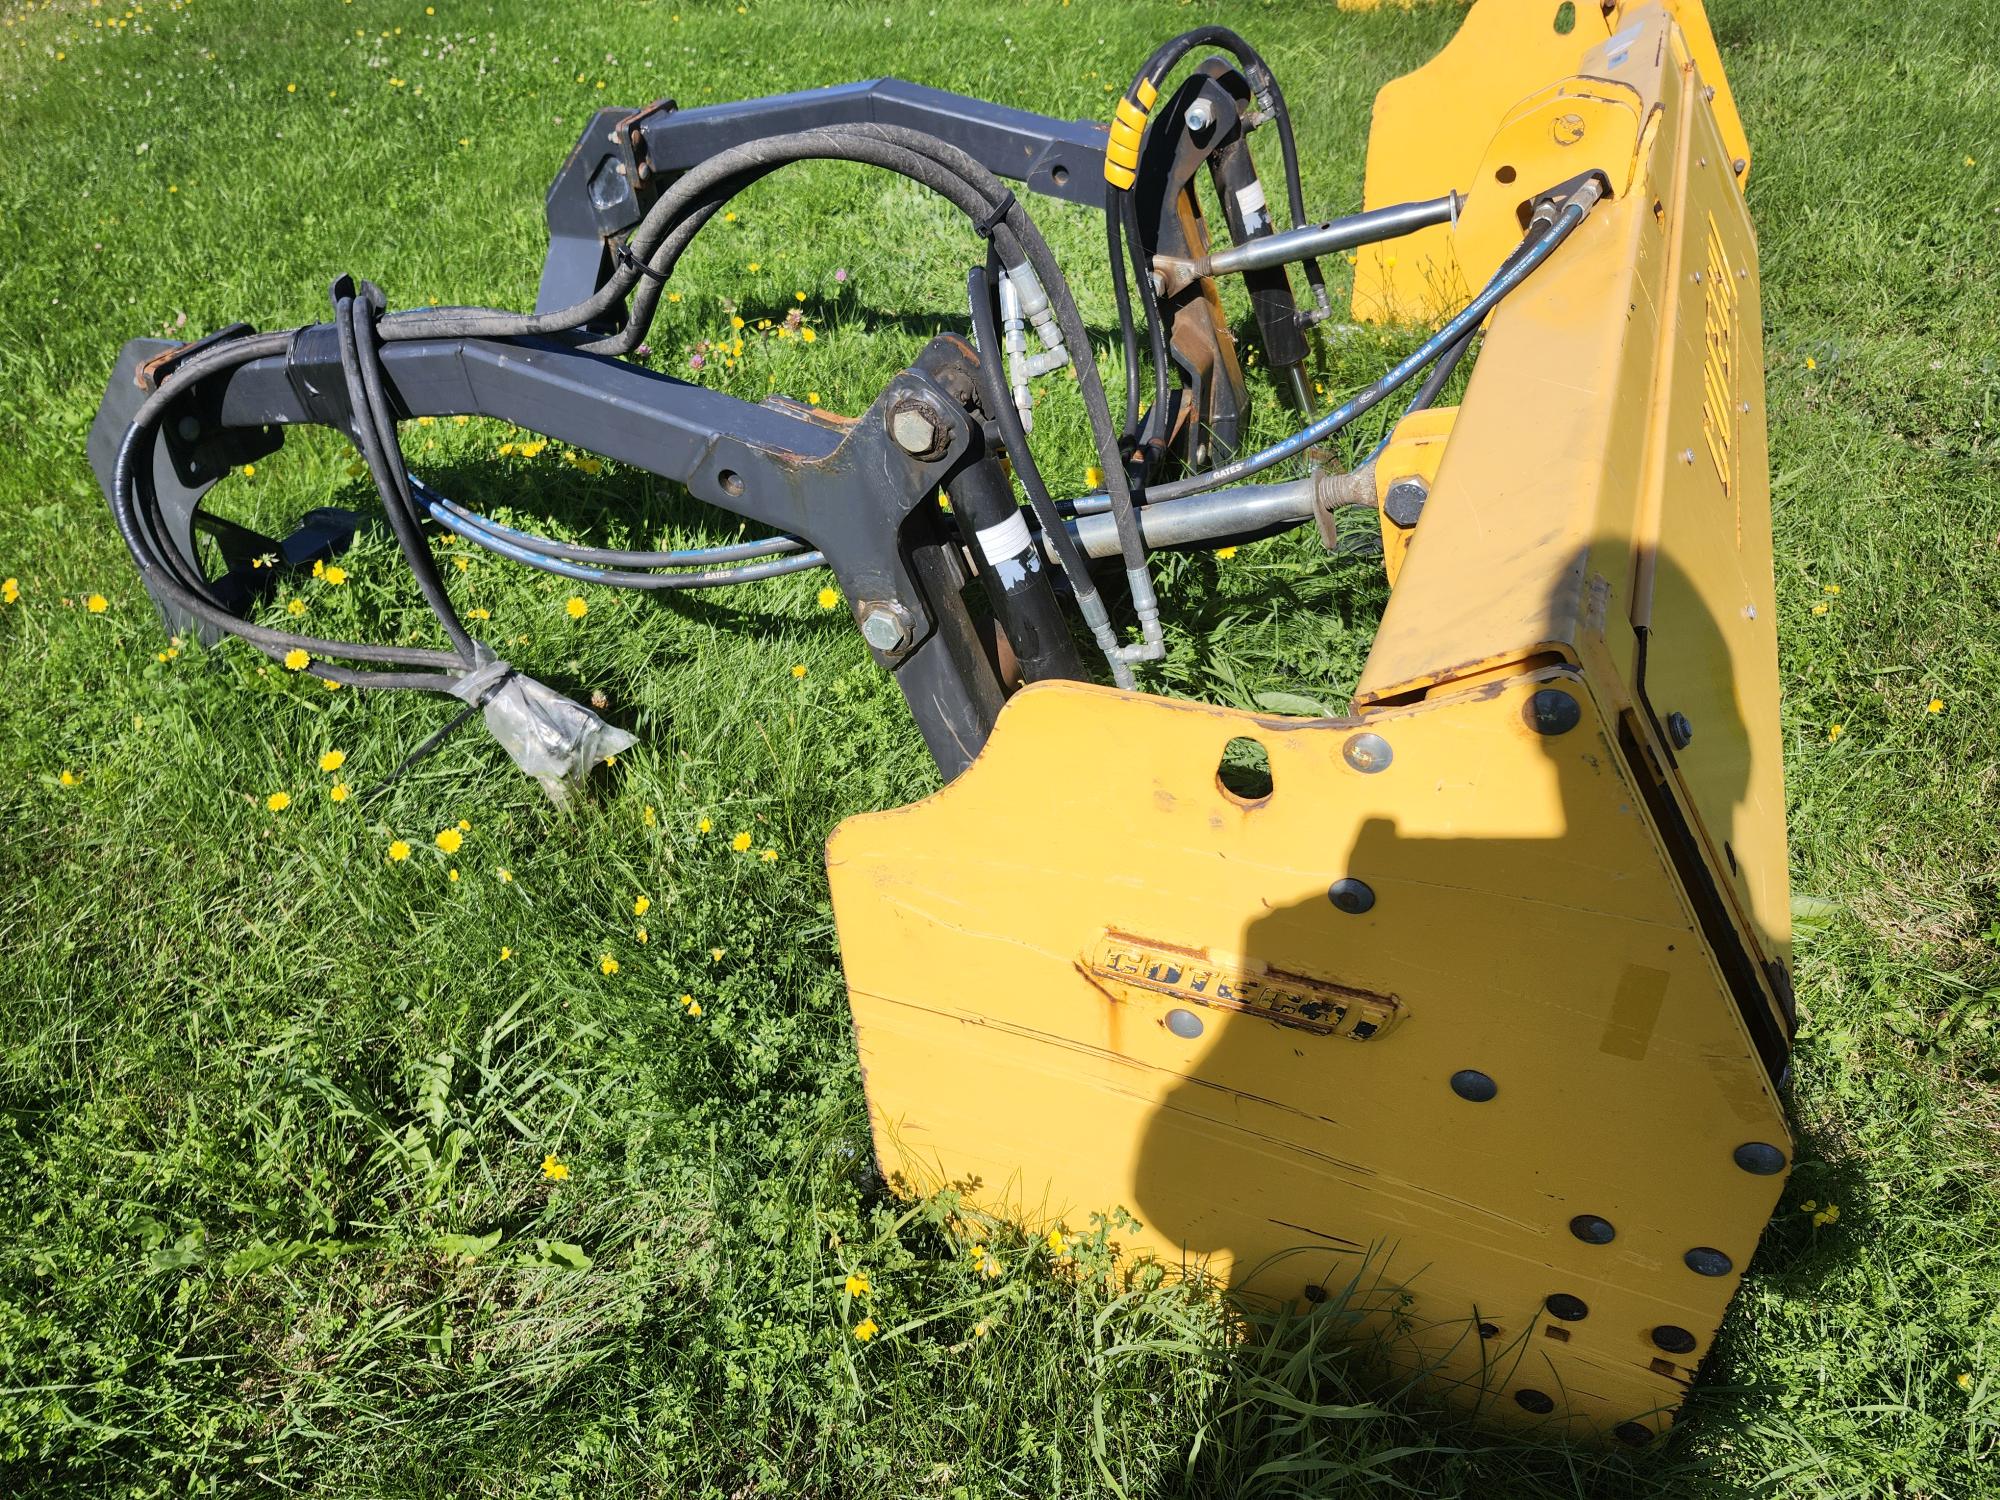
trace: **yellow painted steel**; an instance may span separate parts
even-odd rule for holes
[[[1457,232],[1480,263],[1505,253],[1523,199],[1584,169],[1605,173],[1613,193],[1493,317],[1462,406],[1402,422],[1377,467],[1378,494],[1406,474],[1430,481],[1420,523],[1384,539],[1393,590],[1348,718],[1286,719],[1063,682],[1021,690],[970,770],[931,799],[842,823],[827,861],[879,1160],[901,1191],[956,1187],[968,1209],[1040,1229],[1124,1208],[1138,1219],[1125,1250],[1207,1269],[1249,1292],[1290,1299],[1370,1258],[1411,1300],[1385,1327],[1397,1359],[1496,1418],[1642,1439],[1671,1419],[1780,1193],[1792,1146],[1777,1091],[1789,1039],[1787,892],[1755,247],[1735,163],[1745,157],[1696,4],[1577,10],[1576,35],[1508,44],[1505,21],[1551,8],[1481,0],[1445,57],[1467,67],[1466,36],[1495,50],[1480,90],[1439,109],[1480,171]],[[1269,795],[1238,796],[1218,774],[1235,739],[1254,740],[1269,758]],[[1383,90],[1375,131],[1395,116],[1408,79]]]

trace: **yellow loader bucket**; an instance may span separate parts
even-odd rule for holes
[[[1034,684],[1014,696],[969,772],[916,806],[848,819],[829,841],[828,864],[880,1164],[902,1190],[959,1189],[968,1207],[1040,1230],[1124,1208],[1140,1222],[1123,1246],[1281,1300],[1310,1296],[1372,1253],[1409,1295],[1399,1347],[1445,1389],[1499,1417],[1644,1443],[1672,1419],[1779,1197],[1792,1152],[1781,1100],[1792,1024],[1786,855],[1756,247],[1741,191],[1750,156],[1700,5],[1481,0],[1442,55],[1379,94],[1368,162],[1368,206],[1457,190],[1466,197],[1456,221],[1363,251],[1354,282],[1357,317],[1433,320],[1459,307],[1520,239],[1528,193],[1595,174],[1607,197],[1545,266],[1497,309],[1463,405],[1405,421],[1376,465],[1392,594],[1348,718],[1288,719],[1070,683]],[[1223,774],[1240,761],[1268,767],[1268,789]]]

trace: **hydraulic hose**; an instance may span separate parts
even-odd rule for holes
[[[1260,472],[1301,453],[1366,413],[1433,361],[1474,332],[1497,305],[1539,267],[1576,228],[1603,194],[1600,182],[1591,177],[1566,200],[1545,233],[1532,227],[1522,246],[1463,309],[1388,372],[1335,409],[1289,437],[1254,454],[1198,475],[1147,488],[1148,503],[1179,498],[1215,489]]]

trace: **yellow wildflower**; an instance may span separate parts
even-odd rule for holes
[[[392,862],[402,862],[409,859],[411,852],[410,845],[405,841],[398,839],[389,844],[387,857]]]
[[[1810,371],[1816,370],[1817,366],[1816,358],[1808,355],[1805,360],[1805,368]]]
[[[1926,707],[1927,712],[1934,715],[1941,714],[1944,709],[1944,701],[1940,698],[1933,697],[1928,703]]]
[[[709,951],[712,962],[719,962],[725,955],[726,949],[719,947],[713,947]]]
[[[340,769],[346,761],[346,754],[343,750],[334,749],[323,753],[318,762],[321,772],[331,773]]]
[[[1838,584],[1828,584],[1823,587],[1823,593],[1830,596],[1836,596],[1842,593],[1842,586]]]
[[[442,851],[448,854],[456,853],[462,845],[463,834],[457,828],[448,828],[438,832],[435,837],[435,843]]]
[[[305,614],[307,607],[305,601],[299,598],[294,598],[287,604],[287,613],[293,616],[299,616]]]
[[[876,1337],[880,1330],[875,1318],[869,1317],[864,1319],[854,1327],[853,1332],[855,1338],[864,1343]]]
[[[759,262],[754,261],[747,263],[746,269],[752,273],[756,273],[761,270],[761,266]]]
[[[732,315],[730,319],[730,324],[733,330],[740,330],[745,327],[745,320],[739,315]]]
[[[1816,1211],[1819,1205],[1816,1200],[1807,1200],[1798,1206],[1801,1212],[1810,1213]]]
[[[562,1181],[568,1179],[570,1172],[568,1165],[560,1161],[554,1153],[546,1154],[541,1169],[545,1178],[554,1181]]]
[[[652,904],[648,896],[641,894],[635,898],[633,905],[633,915],[638,916],[643,916],[649,911]]]
[[[816,597],[816,602],[821,610],[831,610],[837,607],[841,601],[841,594],[831,586],[821,588]]]
[[[1060,1226],[1050,1228],[1045,1238],[1046,1243],[1050,1253],[1059,1257],[1067,1253],[1067,1241],[1061,1230]]]
[[[870,1289],[870,1282],[866,1273],[852,1273],[845,1278],[845,1289],[848,1297],[859,1297],[868,1293]]]
[[[496,868],[496,877],[502,883],[512,883],[514,877],[513,876],[510,869],[503,867]]]
[[[1826,602],[1822,601],[1812,605],[1811,612],[1814,616],[1825,616],[1828,612],[1830,607]]]
[[[502,962],[510,961],[513,956],[513,951],[510,946],[502,945],[499,957]]]
[[[565,603],[565,609],[568,616],[574,619],[580,619],[588,613],[588,606],[585,600],[578,596],[570,596]]]
[[[642,811],[642,823],[648,828],[657,826],[658,818],[656,810],[652,805],[647,804]]]
[[[746,852],[751,846],[752,842],[751,835],[747,832],[739,832],[732,838],[731,845],[732,849],[737,852]]]
[[[1971,1390],[1973,1383],[1973,1376],[1968,1372],[1962,1372],[1955,1377],[1955,1383],[1960,1390]],[[1971,158],[1967,158],[1967,164],[1971,165]]]
[[[331,586],[339,586],[344,584],[349,576],[343,567],[335,565],[326,567],[323,576],[324,581]]]
[[[976,1338],[984,1338],[990,1333],[991,1325],[987,1320],[981,1319],[973,1325],[973,1333]]]
[[[254,464],[246,464],[241,467],[240,473],[244,478],[253,478],[256,472],[256,468]]]
[[[644,945],[649,942],[649,933],[647,928],[642,925],[637,928],[635,934],[635,939],[639,944]]]
[[[1216,549],[1215,557],[1220,560],[1226,560],[1234,558],[1237,554],[1238,548],[1233,546]]]
[[[712,821],[708,816],[703,816],[698,820],[697,827],[699,833],[704,834],[710,833],[714,827]]]
[[[799,335],[802,342],[807,343],[811,343],[816,341],[816,331],[810,327],[805,327],[800,330]]]
[[[1084,472],[1084,482],[1087,487],[1094,488],[1102,483],[1102,472],[1097,466],[1087,466]]]
[[[806,666],[802,664],[794,664],[790,669],[791,676],[795,679],[804,679],[808,674],[808,670]]]
[[[287,653],[283,661],[284,666],[288,669],[294,671],[302,671],[308,666],[311,659],[307,651],[295,648]]]
[[[815,391],[810,391],[806,394],[809,405],[817,407],[821,404],[819,393]]]
[[[265,799],[267,808],[273,812],[280,812],[286,810],[291,804],[291,798],[288,792],[280,790],[272,793]]]
[[[66,767],[59,775],[58,780],[60,785],[67,788],[74,787],[80,783],[81,777]]]
[[[600,959],[598,966],[602,974],[608,977],[616,974],[619,970],[620,966],[617,960],[608,954],[604,954]]]
[[[85,601],[85,607],[91,614],[103,614],[108,608],[108,600],[101,594],[93,593]]]
[[[342,684],[336,680],[329,678],[322,678],[321,680],[324,688],[329,691],[338,691]]]
[[[484,621],[491,619],[491,611],[485,608],[474,608],[466,611],[466,617],[471,620]]]
[[[1838,740],[1844,732],[1844,723],[1832,723],[1828,729],[1828,738],[1829,742]]]
[[[457,822],[457,828],[462,832],[471,832],[472,826],[469,821],[462,818]]]
[[[346,782],[338,782],[331,787],[329,793],[331,800],[337,803],[346,801],[350,795],[350,790]]]
[[[453,883],[458,883],[460,879],[460,873],[456,867],[453,867],[448,870],[448,880]]]
[[[686,1013],[692,1018],[699,1018],[702,1013],[702,1006],[689,994],[683,994],[678,998]]]
[[[778,858],[778,854],[775,848],[768,847],[761,852],[760,857],[761,861],[769,863],[776,862]]]
[[[20,595],[19,580],[13,576],[0,581],[0,603],[11,604],[18,602]]]

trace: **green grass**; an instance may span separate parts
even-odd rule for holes
[[[1443,44],[1457,11],[1109,5],[582,5],[153,3],[136,15],[74,3],[7,6],[0,46],[0,569],[20,582],[0,628],[0,1485],[17,1494],[619,1495],[1976,1495],[2000,1492],[2000,841],[1994,746],[2000,735],[2000,11],[1950,0],[1720,0],[1714,20],[1758,156],[1750,194],[1762,237],[1794,881],[1801,898],[1798,1173],[1674,1440],[1639,1459],[1542,1450],[1461,1430],[1386,1389],[1336,1337],[1370,1292],[1233,1342],[1230,1312],[1194,1287],[1061,1275],[1034,1244],[993,1243],[1003,1276],[979,1276],[943,1222],[950,1204],[899,1205],[874,1180],[818,846],[840,816],[918,796],[936,781],[897,695],[810,576],[663,605],[593,590],[581,622],[562,610],[571,588],[478,556],[451,584],[526,671],[607,698],[640,744],[559,813],[474,730],[375,799],[332,803],[318,756],[345,750],[339,778],[365,790],[445,716],[437,702],[329,692],[238,647],[171,657],[83,460],[84,436],[119,342],[132,335],[317,320],[337,271],[376,278],[393,300],[530,304],[543,250],[540,194],[592,108],[671,94],[688,104],[889,73],[1057,114],[1093,116],[1157,40],[1213,15],[1265,49],[1299,113],[1311,208],[1353,208],[1372,90]],[[778,388],[853,412],[958,310],[973,237],[913,189],[831,166],[767,181],[691,251],[651,343],[677,369],[696,342],[805,301],[816,344],[752,340],[739,368],[703,376],[751,398]],[[1272,689],[1343,702],[1384,596],[1369,566],[1292,538],[1164,568],[1174,652],[1149,685],[1236,703]],[[405,431],[412,459],[466,498],[615,535],[726,539],[727,524],[640,476],[497,453],[509,434],[485,422]],[[393,638],[426,628],[391,547],[365,535],[340,586],[300,582],[310,628]],[[301,434],[229,498],[269,526],[331,496],[366,504],[336,445]],[[1094,216],[1034,204],[1096,327],[1110,322]],[[1037,433],[1057,476],[1087,463],[1079,412],[1058,393]],[[1381,365],[1367,337],[1321,349],[1329,389]],[[1838,1223],[1814,1227],[1803,1201],[1839,1203]],[[1284,425],[1259,387],[1260,431]],[[466,820],[455,855],[432,838]]]

